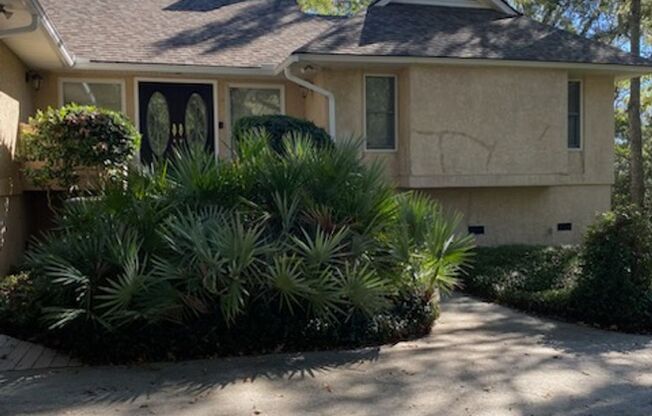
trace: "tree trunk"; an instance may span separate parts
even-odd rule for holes
[[[640,207],[644,205],[645,191],[643,165],[641,114],[640,108],[641,104],[641,78],[635,78],[631,80],[630,89],[630,98],[628,110],[631,158],[631,182],[630,186],[631,196],[631,202]],[[630,34],[631,38],[631,53],[636,56],[640,56],[641,32],[641,0],[631,0]]]

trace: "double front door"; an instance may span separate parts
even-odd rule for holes
[[[138,90],[140,130],[142,137],[142,141],[140,153],[141,159],[144,163],[150,163],[156,158],[166,158],[177,148],[191,144],[201,144],[208,152],[214,152],[215,140],[214,98],[214,89],[212,84],[192,83],[138,82]]]

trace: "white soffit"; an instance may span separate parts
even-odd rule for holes
[[[6,10],[11,13],[10,19],[0,13],[0,34],[4,31],[9,31],[28,26],[32,20],[34,15],[39,15],[38,25],[35,30],[6,37],[1,39],[28,67],[36,69],[53,69],[63,67],[63,59],[57,49],[57,45],[48,30],[49,22],[44,19],[41,12],[30,7],[31,3],[24,0],[0,0],[0,4],[4,5]]]

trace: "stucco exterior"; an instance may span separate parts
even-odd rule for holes
[[[578,243],[586,227],[598,213],[609,209],[613,179],[613,102],[614,80],[611,76],[552,69],[435,65],[389,65],[330,67],[326,65],[306,76],[311,82],[335,93],[337,138],[362,138],[364,134],[364,74],[395,76],[397,81],[397,147],[391,151],[363,151],[364,160],[382,162],[390,179],[400,188],[421,190],[439,200],[447,210],[464,214],[462,227],[483,226],[486,234],[476,236],[478,243],[484,245],[515,244],[559,244]],[[109,79],[123,82],[126,115],[137,123],[137,81],[205,81],[217,84],[217,113],[220,156],[228,158],[231,154],[228,88],[232,85],[277,85],[283,88],[286,114],[311,120],[325,129],[328,125],[328,104],[323,96],[279,77],[262,78],[186,76],[150,73],[83,72],[79,71],[42,72],[44,80],[38,93],[23,81],[25,67],[4,46],[0,52],[5,69],[0,84],[1,135],[7,149],[14,148],[18,120],[25,120],[34,109],[61,105],[60,81],[64,79]],[[581,79],[583,92],[583,147],[577,151],[567,149],[567,83],[569,79]],[[13,231],[4,231],[16,244],[0,253],[5,258],[16,258],[24,245],[25,224],[21,197],[3,195],[4,200],[11,202]],[[15,169],[2,162],[0,171],[5,178],[15,176]],[[557,225],[571,223],[571,230],[558,231]],[[3,162],[9,159],[12,151],[5,149]],[[0,190],[8,194],[6,184]]]
[[[466,218],[464,225],[485,226],[485,234],[477,236],[479,244],[549,244],[578,243],[587,225],[593,221],[596,214],[609,210],[613,180],[613,157],[614,121],[613,110],[614,76],[553,69],[435,65],[410,65],[400,68],[325,68],[311,80],[335,93],[337,105],[337,129],[340,136],[362,137],[363,131],[363,83],[365,74],[390,74],[398,77],[398,142],[396,151],[364,152],[367,160],[380,159],[386,164],[388,176],[401,188],[421,190],[437,198],[444,206],[461,212]],[[582,148],[578,150],[567,149],[567,84],[569,80],[582,80]],[[307,116],[324,126],[326,104],[312,104]],[[571,224],[572,231],[557,231],[558,224]]]
[[[0,275],[6,273],[10,267],[17,263],[24,248],[26,236],[26,220],[24,204],[17,168],[14,162],[18,137],[18,130],[19,122],[24,122],[33,111],[32,90],[25,80],[26,67],[0,40]]]

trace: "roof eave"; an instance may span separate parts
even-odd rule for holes
[[[150,72],[173,74],[214,75],[255,76],[277,76],[277,65],[266,65],[246,67],[213,66],[207,65],[181,64],[148,63],[109,61],[91,60],[78,58],[76,62],[74,68],[79,70],[98,71]]]
[[[603,63],[586,63],[551,61],[535,61],[482,58],[425,57],[405,56],[361,55],[328,54],[297,51],[292,55],[296,57],[295,61],[306,61],[328,63],[350,63],[373,64],[429,64],[452,65],[487,66],[533,68],[540,68],[593,71],[613,74],[619,80],[633,78],[652,74],[652,65],[630,65]]]

